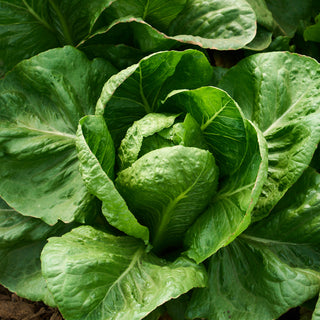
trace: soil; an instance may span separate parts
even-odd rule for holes
[[[52,308],[47,306],[41,302],[33,302],[19,297],[14,293],[12,293],[6,289],[0,285],[0,320],[64,320],[60,313],[56,308]]]
[[[64,320],[57,308],[48,307],[48,306],[41,302],[35,302],[24,299],[11,292],[2,286],[0,284],[0,320]],[[295,308],[290,310],[284,315],[277,320],[311,320],[312,312],[304,308]],[[164,315],[158,320],[171,320],[170,315]]]

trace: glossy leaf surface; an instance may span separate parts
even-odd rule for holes
[[[251,213],[260,195],[262,188],[267,176],[267,148],[266,143],[261,133],[247,120],[246,124],[248,148],[244,159],[239,169],[233,174],[224,179],[219,185],[218,191],[211,201],[209,208],[202,214],[188,231],[185,236],[184,242],[186,250],[185,254],[196,261],[200,262],[208,258],[218,250],[232,241],[247,228],[251,221]]]
[[[278,317],[290,308],[295,307],[312,298],[320,291],[320,254],[319,247],[320,239],[318,230],[320,223],[319,209],[320,205],[320,175],[312,169],[308,169],[277,205],[268,217],[255,224],[228,246],[224,248],[211,258],[209,270],[209,288],[198,291],[194,296],[189,311],[189,317],[208,317],[208,319],[226,319],[230,316],[242,320],[254,320],[258,318],[264,320],[270,320]]]
[[[236,66],[229,71],[221,81],[220,86],[228,92],[239,104],[246,117],[255,123],[263,133],[268,143],[269,157],[269,163],[268,178],[263,189],[263,193],[255,210],[255,219],[259,219],[268,214],[272,208],[299,177],[309,164],[320,138],[320,98],[319,94],[320,84],[320,65],[313,59],[288,53],[275,53],[270,53],[255,55],[243,60]]]
[[[52,0],[9,0],[11,1],[0,0],[0,61],[3,65],[4,72],[8,71],[16,64],[25,58],[29,58],[39,53],[49,49],[65,45],[76,45],[88,35],[91,31],[100,14],[111,1],[109,0],[95,0],[91,1],[75,0],[62,1]]]
[[[207,59],[201,52],[193,50],[188,50],[181,52],[172,51],[170,52],[162,52],[151,55],[143,59],[137,64],[130,67],[120,72],[109,79],[103,89],[96,108],[96,114],[103,115],[105,119],[111,134],[118,146],[121,140],[124,136],[127,129],[131,126],[134,121],[138,120],[148,113],[157,111],[162,101],[172,90],[185,88],[190,89],[205,85],[210,82],[212,75],[212,69]]]
[[[77,147],[81,173],[83,181],[90,192],[102,201],[102,212],[110,224],[125,233],[142,239],[147,243],[149,238],[149,233],[147,228],[139,224],[134,216],[129,210],[124,200],[116,189],[112,180],[114,171],[115,153],[112,139],[102,116],[85,116],[80,122],[77,134]]]
[[[181,258],[171,263],[162,260],[151,254],[147,254],[143,243],[133,238],[127,237],[115,237],[86,226],[76,229],[60,238],[51,238],[44,249],[42,256],[42,268],[49,287],[62,313],[67,320],[79,320],[130,319],[137,320],[144,317],[159,305],[172,298],[177,297],[194,287],[205,286],[206,274],[203,268],[186,259]]]
[[[117,188],[127,202],[129,207],[141,223],[150,227],[151,241],[156,251],[160,252],[169,247],[177,247],[181,244],[183,236],[187,229],[208,204],[216,189],[218,180],[218,169],[215,164],[214,158],[210,152],[201,149],[181,146],[176,146],[157,149],[146,154],[140,158],[131,166],[119,173],[116,182]]]
[[[20,64],[0,82],[0,156],[1,160],[0,177],[0,194],[11,206],[24,215],[37,217],[52,225],[59,220],[69,222],[75,220],[84,221],[88,210],[92,210],[90,204],[93,198],[88,192],[82,181],[78,168],[79,165],[75,145],[75,136],[79,119],[85,115],[94,113],[94,107],[104,82],[116,71],[108,62],[100,60],[88,61],[84,55],[71,46],[46,52]]]

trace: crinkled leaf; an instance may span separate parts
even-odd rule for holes
[[[226,90],[239,104],[246,117],[254,122],[263,132],[268,143],[269,155],[269,164],[268,177],[254,214],[257,220],[265,216],[299,177],[309,164],[320,138],[320,66],[315,60],[294,54],[279,52],[256,55],[246,58],[228,72],[220,83],[220,87]]]
[[[320,175],[312,169],[308,169],[282,199],[267,218],[256,223],[227,247],[222,249],[215,255],[211,259],[209,270],[210,281],[208,289],[200,290],[194,295],[192,304],[189,309],[189,317],[207,317],[211,319],[228,319],[228,316],[235,317],[240,320],[270,320],[278,317],[290,308],[295,307],[314,297],[320,290],[320,236],[319,232],[320,220],[319,210],[320,206]]]
[[[319,275],[311,271],[291,267],[285,264],[266,247],[253,243],[248,243],[240,237],[234,241],[227,247],[215,254],[210,260],[209,273],[209,284],[207,289],[195,291],[186,315],[191,318],[199,318],[228,320],[234,318],[238,320],[268,320],[275,319],[292,307],[296,307],[304,301],[313,297],[320,290]]]
[[[129,235],[143,239],[146,243],[149,238],[149,233],[147,228],[139,224],[134,216],[129,210],[124,200],[118,192],[112,181],[113,177],[115,157],[114,145],[107,127],[102,116],[86,116],[80,120],[77,136],[77,147],[80,166],[80,171],[84,182],[89,191],[102,201],[102,212],[110,224]]]
[[[251,213],[260,195],[262,188],[267,176],[267,148],[266,143],[261,133],[248,121],[246,121],[247,139],[248,148],[243,162],[239,169],[233,175],[229,176],[219,184],[219,188],[209,207],[196,221],[191,228],[187,231],[184,242],[187,249],[186,254],[197,262],[201,262],[212,255],[219,249],[232,241],[242,232],[247,228],[251,220]]]
[[[148,113],[157,111],[161,102],[172,90],[184,88],[192,89],[209,83],[212,76],[212,69],[204,54],[198,51],[192,50],[188,50],[181,52],[174,51],[157,53],[143,59],[139,63],[128,68],[120,72],[108,80],[104,87],[96,108],[96,114],[104,115],[106,121],[111,134],[118,146],[126,131],[134,121],[138,120]]]
[[[170,112],[178,112],[182,110],[191,114],[192,116],[199,124],[209,148],[215,157],[221,173],[221,175],[231,174],[239,168],[244,158],[247,149],[246,132],[243,116],[239,108],[233,99],[225,92],[217,88],[211,87],[204,87],[194,90],[189,90],[173,91],[167,98],[160,110]]]
[[[0,82],[0,156],[1,160],[0,177],[0,194],[8,204],[24,215],[34,216],[42,219],[49,224],[54,224],[58,220],[69,222],[75,220],[84,221],[90,208],[93,197],[88,192],[82,181],[78,168],[79,165],[75,145],[75,136],[79,119],[85,115],[94,113],[94,107],[104,82],[116,71],[108,62],[100,60],[88,61],[84,55],[72,47],[66,47],[62,49],[53,49],[21,63]]]
[[[243,47],[254,38],[256,31],[256,19],[254,11],[248,3],[243,0],[239,1],[227,0],[192,0],[188,2],[186,7],[171,24],[167,33],[173,38],[177,40],[194,44],[207,48],[222,50],[238,49]]]
[[[240,0],[236,2],[232,0],[197,0],[187,1],[183,0],[167,1],[143,1],[138,3],[126,0],[121,1],[117,0],[104,13],[108,22],[105,27],[97,31],[92,37],[97,39],[102,43],[101,39],[112,39],[116,29],[127,29],[128,33],[124,35],[124,38],[115,40],[129,45],[133,41],[142,50],[146,52],[153,52],[161,50],[167,50],[180,43],[187,43],[203,47],[222,50],[242,48],[254,38],[256,30],[255,13],[245,0]],[[130,26],[122,25],[123,24],[130,24]]]
[[[132,166],[120,172],[116,181],[117,188],[126,201],[129,207],[141,223],[148,226],[150,230],[151,242],[155,250],[160,252],[169,247],[177,247],[181,244],[184,233],[204,209],[215,192],[218,180],[218,169],[215,164],[215,160],[211,153],[205,150],[190,147],[174,146],[151,151],[134,162]]]
[[[42,268],[49,287],[65,319],[70,320],[81,320],[128,319],[137,320],[142,318],[169,299],[177,297],[194,287],[205,286],[206,274],[203,268],[186,259],[181,258],[172,263],[167,262],[151,254],[147,254],[143,243],[134,238],[126,237],[116,237],[96,230],[91,227],[85,226],[76,229],[60,238],[51,238],[42,253]]]
[[[31,0],[0,0],[0,62],[4,71],[6,72],[23,59],[28,58],[48,49],[68,44],[75,45],[89,34],[100,14],[111,1],[109,0],[95,0],[91,1],[81,0],[64,0],[60,1],[54,0],[39,0],[35,1]]]
[[[40,255],[48,237],[54,235],[58,235],[69,227],[59,223],[53,227],[49,226],[39,219],[22,216],[4,203],[0,198],[1,207],[0,212],[0,283],[6,287],[11,291],[22,297],[35,301],[43,300],[46,304],[53,306],[55,304],[44,279],[41,272]]]
[[[133,164],[138,158],[143,142],[144,138],[151,136],[160,131],[173,125],[177,115],[169,115],[153,113],[149,113],[141,119],[134,122],[132,126],[128,130],[125,137],[121,142],[118,152],[120,163],[120,170],[125,169]]]

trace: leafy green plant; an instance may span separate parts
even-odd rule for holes
[[[92,57],[104,57],[111,61],[118,67],[125,67],[136,62],[149,53],[161,50],[173,48],[185,43],[207,48],[215,48],[220,50],[235,49],[241,48],[254,38],[256,30],[255,15],[252,9],[245,0],[214,0],[194,0],[190,1],[184,0],[165,1],[153,0],[144,1],[122,0],[96,0],[92,1],[74,0],[43,0],[39,1],[29,0],[0,0],[0,65],[5,73],[20,61],[52,48],[68,45],[72,45],[82,50]]]
[[[314,59],[283,52],[258,54],[248,57],[224,74],[219,82],[204,54],[195,50],[159,52],[144,58],[139,62],[119,72],[107,60],[97,59],[89,61],[83,53],[70,46],[47,51],[18,64],[0,83],[0,194],[4,201],[0,202],[0,282],[23,297],[42,301],[59,308],[66,319],[139,319],[153,316],[157,318],[164,312],[180,311],[180,317],[216,319],[272,319],[316,296],[320,292],[319,271],[319,174],[309,167],[320,138],[320,66]]]

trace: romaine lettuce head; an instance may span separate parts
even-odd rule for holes
[[[211,68],[202,54],[192,49],[182,52],[162,52],[153,55],[111,77],[104,87],[96,108],[96,116],[86,116],[81,120],[77,135],[77,146],[82,176],[89,190],[103,202],[103,213],[110,224],[127,234],[143,239],[146,243],[150,242],[156,253],[166,253],[172,249],[177,249],[199,263],[230,242],[250,224],[252,210],[260,195],[267,172],[267,154],[266,143],[260,131],[245,117],[237,104],[225,91],[208,85],[212,76]],[[104,150],[111,150],[112,140],[117,148],[108,154],[116,160],[115,180],[109,173],[109,167],[104,164],[107,154]]]

